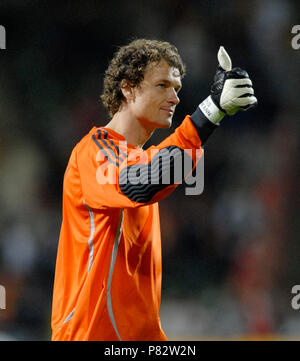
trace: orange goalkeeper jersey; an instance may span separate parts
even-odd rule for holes
[[[160,222],[157,202],[172,192],[178,185],[171,175],[171,184],[162,184],[162,182],[135,182],[136,175],[148,178],[151,172],[161,180],[167,168],[171,169],[174,163],[164,164],[164,159],[160,157],[163,151],[168,150],[174,152],[174,159],[186,149],[200,149],[203,142],[212,131],[215,126],[197,118],[187,116],[179,127],[159,145],[150,147],[147,151],[126,144],[125,138],[110,129],[94,127],[73,149],[64,177],[63,196],[63,216],[56,263],[52,311],[52,340],[166,340],[166,336],[162,330],[159,315],[162,270],[161,252]],[[198,159],[194,152],[192,156],[194,167]]]

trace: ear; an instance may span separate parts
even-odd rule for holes
[[[126,101],[130,101],[134,99],[134,88],[131,83],[131,82],[126,79],[123,79],[120,85],[122,93]]]

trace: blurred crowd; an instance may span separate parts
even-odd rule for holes
[[[248,69],[259,102],[256,109],[225,118],[205,146],[205,190],[200,196],[186,196],[183,185],[160,204],[163,256],[163,273],[161,318],[163,327],[170,338],[232,337],[246,335],[276,335],[300,338],[300,316],[291,307],[291,287],[299,282],[299,207],[297,201],[299,190],[299,136],[300,52],[291,47],[291,28],[299,19],[299,6],[296,1],[287,0],[157,1],[96,1],[49,3],[16,1],[1,1],[0,23],[7,28],[7,50],[0,50],[0,281],[6,290],[6,310],[0,310],[0,339],[33,340],[47,340],[50,336],[50,319],[55,262],[61,219],[63,174],[73,147],[92,127],[105,125],[109,118],[99,99],[104,72],[112,55],[118,48],[134,38],[144,37],[170,41],[177,46],[188,69],[171,130],[157,131],[146,145],[157,144],[179,125],[186,114],[191,114],[200,102],[208,95],[217,64],[216,53],[222,44],[232,57],[233,65]]]

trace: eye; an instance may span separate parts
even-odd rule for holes
[[[165,83],[161,83],[157,85],[162,88],[166,88],[166,84]]]

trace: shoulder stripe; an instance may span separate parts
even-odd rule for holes
[[[115,160],[119,161],[120,159],[115,153],[111,147],[106,140],[101,138],[100,140],[99,138],[99,143],[104,145],[104,147],[110,155],[111,158]]]
[[[118,146],[110,139],[107,137],[108,133],[108,132],[102,129],[98,129],[97,132],[100,138],[101,136],[102,138],[101,132],[103,131],[104,132],[104,136],[103,137],[106,141],[107,142],[109,142],[113,148],[117,151],[118,156],[123,157],[122,162],[127,156],[127,154],[123,152],[120,152],[120,150]]]
[[[105,148],[99,143],[94,134],[93,133],[92,138],[93,140],[98,147],[103,153],[107,160],[111,163],[119,167],[120,165],[119,163],[115,161],[116,158],[115,155],[114,153],[113,159],[111,159],[106,150],[108,149],[106,148]]]
[[[122,159],[120,156],[120,152],[119,148],[112,140],[107,137],[108,134],[109,133],[102,130],[104,132],[104,136],[103,137],[99,128],[97,131],[98,135],[98,139],[102,141],[109,150],[112,155],[117,159],[122,162],[127,156],[125,153],[121,152],[121,154],[123,157]],[[116,150],[117,154],[116,156],[115,152]]]

